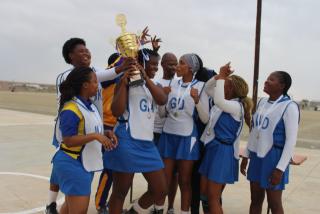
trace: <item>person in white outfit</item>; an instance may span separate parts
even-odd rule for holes
[[[253,117],[253,125],[249,136],[248,145],[246,151],[246,157],[250,157],[250,161],[248,169],[247,178],[250,182],[251,197],[250,214],[258,214],[262,212],[262,207],[265,195],[267,194],[268,203],[272,213],[280,214],[284,212],[282,204],[282,193],[285,188],[285,185],[289,183],[289,163],[292,157],[297,138],[299,120],[300,116],[298,104],[291,99],[287,94],[292,82],[290,75],[286,72],[282,71],[277,71],[270,74],[264,85],[264,92],[268,94],[269,98],[261,98],[257,105],[257,109]],[[246,175],[247,158],[243,158],[241,165],[241,173]]]
[[[240,134],[245,120],[250,127],[252,103],[251,99],[247,97],[248,91],[248,86],[244,79],[236,75],[231,75],[230,62],[220,68],[219,74],[215,76],[207,82],[206,91],[214,100],[215,105],[211,109],[208,123],[202,135],[201,140],[205,145],[205,154],[199,169],[201,176],[201,198],[203,202],[208,198],[209,209],[204,212],[219,214],[223,212],[220,200],[223,191],[226,184],[232,184],[238,181],[239,161],[239,150]]]

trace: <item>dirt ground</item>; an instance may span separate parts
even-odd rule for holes
[[[25,92],[20,92],[0,91],[0,108],[30,112],[51,115],[55,115],[57,107],[56,100],[56,95],[53,93],[47,93]],[[320,111],[302,110],[301,115],[300,126],[298,136],[297,146],[306,148],[315,149],[320,149]],[[246,140],[248,135],[248,128],[244,126],[244,130],[242,134],[242,140]]]

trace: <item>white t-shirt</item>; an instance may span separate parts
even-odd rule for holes
[[[156,133],[160,133],[161,135],[163,127],[166,119],[165,117],[161,118],[159,114],[158,107],[156,110],[154,125],[154,132]],[[161,85],[162,87],[166,87],[170,85],[172,81],[172,78],[171,80],[163,79],[159,79],[161,80],[157,80],[156,83]]]
[[[115,69],[114,68],[108,69],[102,69],[100,68],[92,67],[96,74],[98,82],[102,82],[104,81],[111,80],[115,79],[118,75],[115,71]],[[72,70],[74,68],[71,68],[63,72],[58,75],[56,81],[57,105],[57,109],[59,109],[60,101],[60,93],[59,88],[60,84],[64,81]],[[101,118],[103,117],[103,113],[102,94],[102,89],[101,84],[99,84],[98,89],[97,95],[93,97],[91,97],[91,99],[94,105],[97,107],[100,114]]]

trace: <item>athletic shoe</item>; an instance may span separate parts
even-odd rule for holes
[[[103,207],[99,207],[101,208],[97,210],[97,213],[100,214],[109,214],[108,210],[104,205]]]
[[[58,214],[57,207],[57,206],[56,202],[52,202],[51,204],[46,206],[45,214]]]
[[[168,208],[167,214],[175,214],[174,208],[170,208],[169,210]]]

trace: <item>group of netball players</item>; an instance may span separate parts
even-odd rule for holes
[[[287,94],[291,84],[291,77],[287,72],[281,71],[272,72],[264,83],[264,92],[269,96],[258,101],[256,112],[252,115],[252,100],[247,97],[249,89],[245,80],[239,76],[234,74],[229,63],[221,67],[217,74],[204,67],[201,59],[197,54],[187,53],[178,58],[172,53],[166,53],[161,57],[158,52],[159,47],[158,40],[151,39],[152,49],[142,48],[136,59],[127,58],[117,54],[111,55],[108,61],[109,69],[98,69],[90,65],[91,56],[83,39],[71,38],[63,45],[63,58],[74,67],[59,75],[57,79],[58,111],[53,144],[58,148],[52,160],[52,170],[47,213],[57,213],[56,201],[59,190],[65,194],[65,201],[58,213],[87,213],[89,203],[94,172],[102,171],[95,200],[98,212],[116,214],[125,213],[199,213],[199,204],[201,200],[204,213],[223,213],[222,204],[222,194],[226,184],[234,184],[239,179],[239,170],[250,181],[251,201],[249,213],[261,213],[265,194],[272,213],[283,213],[282,200],[282,192],[288,182],[289,164],[296,141],[299,119],[299,107]],[[146,191],[127,211],[122,208],[135,173],[142,173],[148,184]],[[243,159],[239,168],[239,151],[240,135],[244,125],[249,126],[251,131]],[[180,189],[181,201],[179,211],[173,209],[173,203],[177,185]],[[160,62],[163,69],[163,77],[159,80],[154,80]],[[143,78],[142,84],[135,84],[138,72],[138,79]],[[167,209],[163,208],[167,195],[169,199]],[[112,182],[112,192],[107,204],[106,202]],[[249,163],[247,172],[248,157]]]

